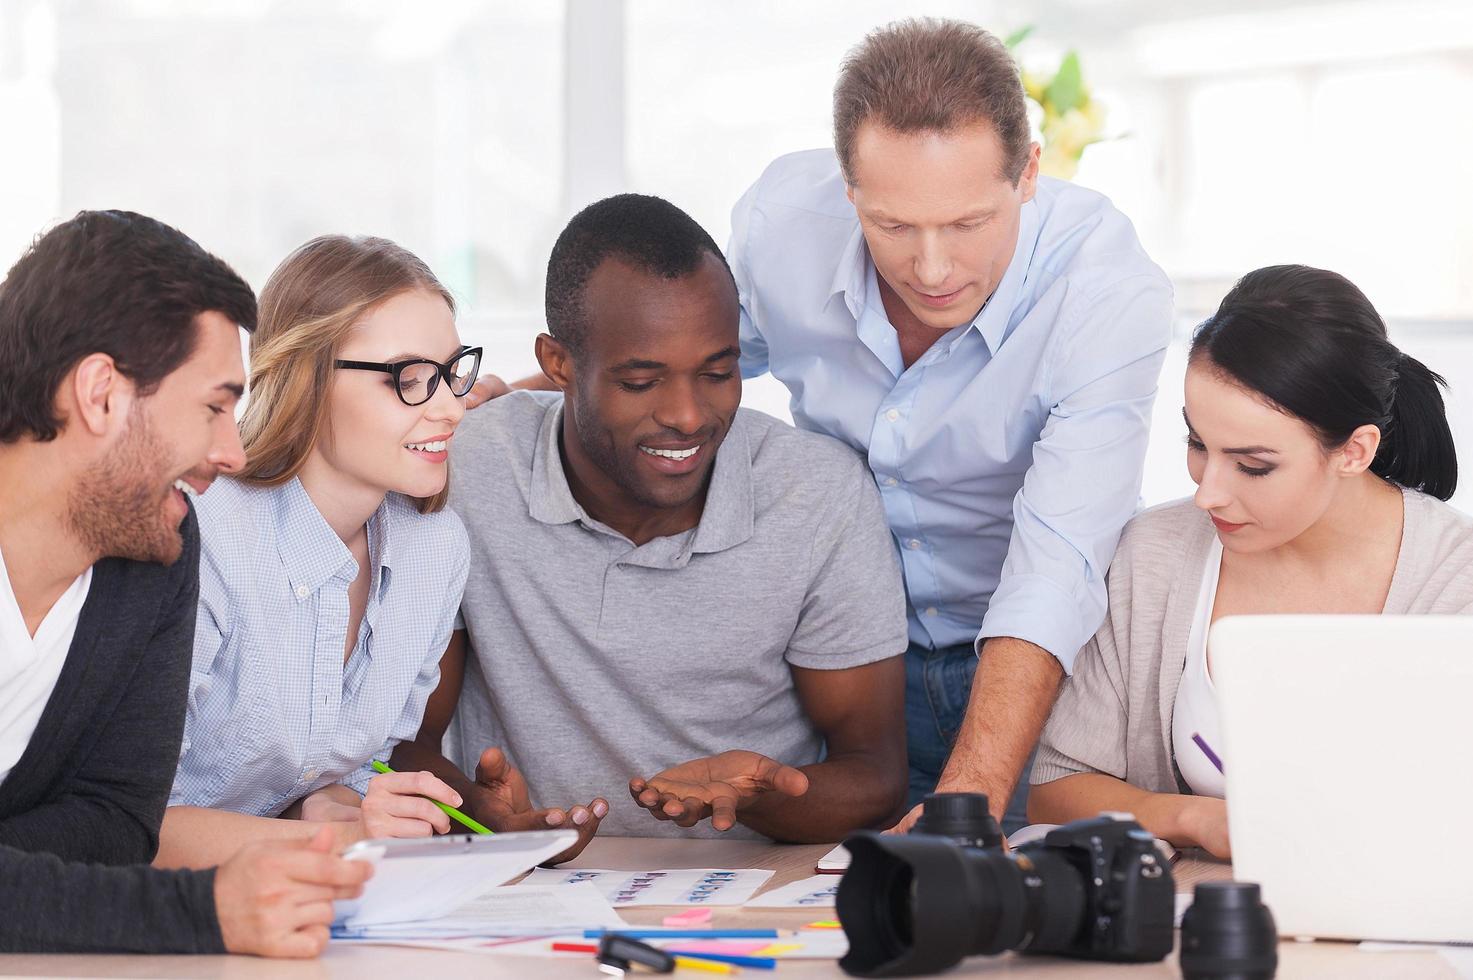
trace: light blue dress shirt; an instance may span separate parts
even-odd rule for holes
[[[336,782],[365,793],[373,759],[386,760],[395,743],[416,736],[427,700],[439,681],[439,661],[446,648],[468,573],[467,535],[459,517],[449,510],[420,515],[410,499],[390,493],[368,523],[371,580],[366,608],[353,651],[344,659],[349,611],[348,588],[358,573],[356,559],[315,507],[299,480],[266,489],[222,477],[196,501],[201,531],[200,597],[184,739],[170,804],[208,807],[272,817],[306,794]]]
[[[741,295],[741,371],[749,379],[769,371],[788,387],[796,424],[842,439],[868,457],[902,559],[912,642],[935,648],[1003,635],[1028,640],[1051,652],[1066,669],[1105,617],[1105,575],[1122,528],[1137,507],[1152,403],[1171,330],[1172,292],[1168,278],[1143,252],[1130,222],[1098,192],[1042,177],[1034,200],[1023,206],[1015,253],[997,289],[973,321],[949,331],[907,369],[882,304],[873,262],[831,149],[779,157],[735,206],[728,255]]]

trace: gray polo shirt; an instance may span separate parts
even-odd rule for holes
[[[537,806],[567,806],[603,795],[612,803],[601,833],[642,836],[717,836],[706,821],[691,831],[654,820],[630,800],[627,782],[683,761],[736,748],[754,750],[794,766],[817,762],[824,748],[797,698],[789,667],[841,670],[900,655],[907,645],[904,593],[896,555],[875,485],[863,459],[836,439],[801,431],[756,411],[740,410],[718,453],[702,518],[695,529],[639,545],[587,515],[570,493],[561,458],[562,398],[556,393],[515,392],[467,414],[456,435],[450,499],[470,534],[471,566],[461,609],[473,650],[456,716],[445,743],[447,754],[470,772],[484,746],[502,746],[525,776]],[[726,836],[757,837],[740,825]]]

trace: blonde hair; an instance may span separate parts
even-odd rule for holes
[[[274,270],[260,296],[258,325],[251,339],[249,400],[239,428],[247,459],[238,479],[267,487],[286,483],[296,476],[325,428],[333,363],[352,328],[367,314],[392,297],[417,288],[438,294],[454,313],[455,300],[419,257],[383,238],[328,235],[315,238],[296,249]],[[430,498],[413,498],[421,514],[442,510],[448,495],[448,486]]]

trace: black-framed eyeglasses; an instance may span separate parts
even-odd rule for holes
[[[392,375],[395,389],[401,401],[408,406],[418,406],[432,398],[442,377],[455,397],[465,397],[476,380],[483,349],[479,347],[464,348],[448,361],[443,363],[424,358],[410,359],[388,363],[337,359],[333,362],[337,368],[383,372]]]

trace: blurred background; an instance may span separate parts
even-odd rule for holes
[[[462,336],[487,348],[486,369],[513,378],[533,371],[532,339],[540,329],[545,256],[567,217],[591,200],[626,189],[659,194],[686,208],[724,243],[732,204],[775,155],[830,144],[830,94],[841,56],[874,26],[919,14],[967,18],[1005,37],[1033,28],[1014,50],[1036,90],[1059,78],[1085,119],[1037,110],[1036,122],[1076,181],[1105,193],[1133,219],[1147,249],[1176,283],[1179,328],[1161,383],[1143,496],[1150,504],[1188,493],[1179,410],[1186,338],[1240,274],[1260,265],[1301,261],[1345,273],[1379,306],[1399,344],[1448,377],[1455,435],[1470,475],[1473,471],[1473,3],[1468,0],[938,0],[928,3],[671,0],[434,0],[418,4],[338,0],[0,0],[0,262],[9,265],[37,232],[83,208],[132,208],[177,225],[230,262],[258,288],[287,251],[319,232],[371,233],[395,239],[424,257],[463,302]],[[768,378],[747,385],[745,403],[786,418],[786,391]],[[1473,476],[1454,502],[1473,510]]]

